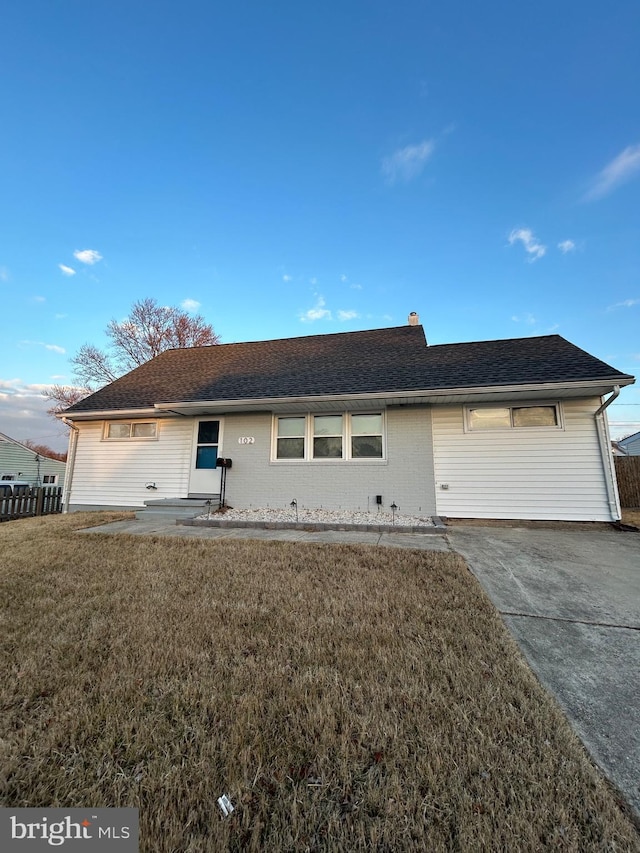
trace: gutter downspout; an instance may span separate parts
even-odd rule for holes
[[[611,445],[605,412],[608,407],[620,395],[620,386],[615,385],[611,396],[603,402],[594,414],[594,419],[599,442],[609,509],[614,522],[621,520],[621,511],[615,469],[611,449]]]
[[[71,429],[69,440],[69,445],[67,465],[67,470],[65,476],[65,490],[63,502],[63,513],[68,514],[76,454],[78,438],[79,428],[66,418],[61,416],[62,422]]]

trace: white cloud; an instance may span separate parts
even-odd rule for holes
[[[585,195],[584,200],[589,201],[601,198],[608,194],[640,173],[640,144],[635,144],[626,148],[608,164],[602,170],[594,179],[591,187]]]
[[[86,249],[82,250],[75,250],[73,254],[76,259],[82,263],[91,266],[102,260],[102,256],[98,251],[91,249]]]
[[[53,318],[57,320],[66,318],[69,315],[61,313],[56,313]]]
[[[564,254],[566,254],[575,250],[576,246],[575,242],[569,239],[567,239],[557,244],[557,248]]]
[[[73,276],[76,274],[76,270],[64,264],[60,263],[58,266],[62,273],[66,276]]]
[[[312,322],[323,319],[332,319],[331,311],[325,308],[326,303],[324,297],[318,295],[315,305],[300,315],[300,320],[303,322]]]
[[[521,242],[529,256],[528,262],[532,263],[542,257],[546,254],[546,247],[538,241],[531,230],[527,228],[513,229],[508,238],[510,246],[517,242]]]
[[[382,173],[387,183],[392,185],[398,182],[408,182],[420,175],[427,161],[434,151],[435,145],[434,140],[424,140],[423,142],[396,150],[392,155],[383,159],[382,166]]]
[[[36,303],[42,303],[46,302],[46,298],[45,297],[40,295],[36,295],[36,296],[31,297],[31,302]]]
[[[345,321],[358,318],[360,315],[354,310],[339,310],[337,313],[338,320]]]
[[[640,298],[630,298],[611,305],[607,307],[607,311],[611,311],[620,308],[624,307],[629,308],[634,306],[640,304]]]
[[[187,298],[182,301],[181,306],[184,310],[189,311],[194,311],[199,308],[201,303],[191,298]]]
[[[528,312],[524,314],[519,316],[512,316],[511,319],[513,322],[522,323],[529,325],[535,325],[536,319],[532,314]]]
[[[39,341],[23,340],[20,342],[22,345],[33,346],[39,346],[43,347],[48,350],[55,352],[59,354],[65,354],[66,350],[62,347],[54,344],[49,344]]]
[[[318,283],[318,281],[316,277],[312,277],[309,281],[310,284],[314,286]]]
[[[4,282],[8,282],[10,278],[9,270],[5,267],[0,267],[0,281]]]
[[[362,290],[363,288],[362,284],[354,283],[352,284],[350,284],[350,288],[356,290]]]
[[[292,281],[293,279],[293,277],[287,274],[284,274],[282,277],[283,282],[288,283]]]
[[[42,396],[42,391],[50,388],[51,384],[26,384],[20,379],[0,379],[0,420],[2,432],[19,441],[29,438],[39,440],[57,450],[65,450],[67,446],[66,429],[62,424],[52,419],[47,413],[47,409],[51,406],[51,402]]]
[[[348,281],[348,277],[344,274],[343,273],[340,277],[340,281],[343,283],[345,283]]]

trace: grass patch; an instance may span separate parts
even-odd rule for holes
[[[638,836],[560,713],[528,669],[493,608],[460,557],[449,553],[252,541],[210,541],[75,533],[75,528],[96,524],[96,513],[20,521],[0,526],[0,599],[5,603],[0,678],[2,774],[0,790],[4,806],[131,806],[140,808],[142,851],[269,850],[277,851],[528,850],[550,848],[569,851],[637,849]],[[226,792],[237,809],[229,819],[221,819],[215,800]]]
[[[622,522],[626,524],[633,525],[640,528],[640,509],[622,509]]]

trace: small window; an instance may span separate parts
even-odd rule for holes
[[[351,450],[352,458],[382,458],[383,454],[382,437],[382,414],[358,414],[351,416]]]
[[[43,475],[43,484],[56,484],[58,479],[58,475],[53,475],[49,474],[51,475]]]
[[[343,439],[342,435],[343,423],[342,415],[333,416],[314,416],[314,429],[313,452],[314,458],[342,458],[343,453],[342,446]]]
[[[130,437],[131,423],[111,423],[108,425],[107,438],[112,439],[121,439]]]
[[[212,421],[200,421],[198,427],[198,444],[209,445],[217,445],[219,441],[219,434],[220,420],[214,420]]]
[[[530,407],[520,407],[512,409],[513,421],[514,428],[527,427],[553,427],[558,426],[557,411],[555,406],[535,406]]]
[[[15,475],[11,474],[3,474],[0,479],[3,481],[11,481],[15,480]]]
[[[157,437],[157,422],[127,422],[117,421],[107,423],[106,428],[105,437],[112,440],[137,438],[154,439]]]
[[[488,430],[504,430],[536,427],[549,428],[556,428],[560,426],[559,409],[557,403],[553,405],[506,407],[495,407],[471,408],[467,410],[467,417],[468,429],[473,431]]]
[[[471,409],[469,412],[471,429],[475,430],[492,429],[508,429],[511,425],[509,408],[487,408],[485,409]]]
[[[305,455],[305,433],[306,417],[280,417],[278,421],[277,446],[277,459],[304,459]]]
[[[156,423],[134,423],[131,425],[132,429],[131,436],[134,437],[155,438],[156,434]]]

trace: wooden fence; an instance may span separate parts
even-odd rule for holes
[[[621,506],[626,509],[636,508],[640,508],[640,456],[630,456],[626,457],[615,457],[615,463]]]
[[[16,494],[11,496],[4,496],[0,493],[0,522],[26,517],[39,516],[62,512],[62,488],[53,486],[45,487],[25,488],[19,487]]]

